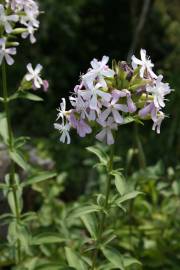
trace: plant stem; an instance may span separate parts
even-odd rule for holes
[[[5,61],[3,61],[2,66],[2,83],[3,89],[4,107],[7,122],[8,134],[8,146],[9,152],[12,152],[13,150],[13,134],[11,126],[11,121],[9,108],[8,101],[7,79],[6,69],[6,65]],[[17,223],[19,223],[20,219],[20,212],[17,195],[16,191],[17,187],[16,188],[15,173],[15,165],[13,160],[11,160],[10,179],[10,185],[12,189],[13,197],[15,206],[16,218]],[[18,239],[17,244],[17,256],[16,260],[18,264],[19,263],[21,258],[21,251],[20,242]]]
[[[136,144],[138,148],[138,153],[139,165],[141,169],[145,169],[146,167],[146,159],[142,144],[141,139],[139,133],[138,125],[135,122],[134,126],[135,138]]]
[[[104,210],[105,210],[102,214],[100,219],[98,233],[96,243],[96,248],[94,251],[92,262],[92,266],[91,269],[94,270],[96,269],[97,258],[99,249],[99,244],[101,243],[102,235],[104,227],[106,220],[106,215],[105,211],[108,210],[109,204],[109,197],[111,189],[111,181],[112,179],[111,172],[113,169],[114,150],[115,143],[111,146],[111,149],[109,161],[107,168],[107,183],[105,195],[105,199]]]

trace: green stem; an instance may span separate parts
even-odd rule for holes
[[[92,265],[91,269],[94,270],[96,269],[97,259],[99,248],[99,244],[101,243],[102,235],[104,229],[105,221],[106,223],[106,218],[107,216],[105,212],[108,210],[109,206],[109,199],[111,188],[111,182],[112,178],[111,173],[113,169],[114,150],[114,148],[115,144],[114,143],[111,147],[111,150],[109,162],[107,169],[107,183],[105,195],[105,199],[104,210],[105,210],[102,214],[100,220],[98,233],[96,243],[96,249],[95,249],[93,254]]]
[[[138,148],[138,153],[139,165],[141,169],[145,169],[146,167],[146,159],[143,148],[141,140],[139,133],[138,125],[135,122],[134,126],[135,136],[136,144]]]
[[[11,127],[11,121],[9,108],[8,103],[8,97],[7,82],[6,65],[5,61],[3,61],[2,66],[2,83],[3,89],[4,107],[5,113],[7,121],[8,133],[8,137],[9,139],[8,144],[9,152],[12,152],[13,150],[13,133]],[[21,222],[20,221],[20,212],[17,195],[16,190],[15,171],[15,165],[13,161],[11,159],[10,181],[10,184],[12,189],[14,202],[15,206],[16,218],[17,223]],[[21,251],[20,242],[18,239],[17,244],[17,256],[16,260],[18,264],[19,263],[21,258]]]

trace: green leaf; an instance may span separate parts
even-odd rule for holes
[[[120,204],[126,201],[127,201],[135,198],[139,195],[144,193],[138,191],[135,191],[128,193],[124,195],[120,198],[115,201],[117,202],[115,203]]]
[[[130,116],[128,116],[124,118],[124,120],[123,125],[131,123],[135,121],[134,117]]]
[[[70,213],[70,217],[71,219],[74,218],[78,218],[82,216],[90,213],[97,212],[101,210],[101,207],[100,207],[96,205],[92,205],[90,206],[85,206],[77,208],[71,211],[73,212]]]
[[[0,215],[0,220],[1,226],[7,224],[9,224],[11,221],[12,223],[12,221],[14,217],[14,215],[9,213],[5,213],[5,214]]]
[[[125,269],[123,262],[123,258],[122,256],[116,249],[112,248],[103,248],[101,249],[105,257],[117,268],[122,270],[126,270]]]
[[[7,190],[9,187],[7,184],[0,183],[0,190]]]
[[[112,263],[108,263],[104,264],[101,264],[98,269],[99,270],[111,270],[116,268],[117,269]]]
[[[48,244],[61,243],[66,241],[66,239],[61,237],[59,237],[61,236],[57,233],[43,232],[45,233],[41,233],[32,237],[31,244],[32,245],[39,245]]]
[[[36,267],[34,270],[75,270],[75,268],[63,265],[62,265],[55,263],[47,263],[49,262],[42,264]]]
[[[30,140],[30,137],[20,137],[14,140],[14,145],[15,149],[21,148],[26,142]]]
[[[8,144],[8,137],[9,139],[8,132],[8,127],[7,120],[4,114],[0,114],[0,135],[2,138],[5,144]]]
[[[87,147],[86,149],[90,152],[96,155],[99,159],[102,164],[106,165],[108,160],[108,159],[107,155],[103,152],[97,147],[93,146],[94,147]]]
[[[22,154],[20,154],[17,152],[10,152],[10,156],[13,161],[20,167],[24,170],[27,171],[28,171],[29,167],[29,166],[21,155]]]
[[[142,263],[136,259],[131,257],[125,256],[124,255],[123,260],[124,266],[127,267],[131,266],[135,264],[142,265]]]
[[[36,183],[42,182],[53,178],[57,176],[58,175],[54,172],[44,172],[42,173],[41,173],[28,179],[20,185],[24,186],[23,187],[35,184]]]
[[[28,99],[28,100],[40,102],[44,100],[40,97],[34,94],[27,92],[19,92],[19,93],[18,97],[24,99]]]
[[[69,265],[69,266],[73,267],[78,270],[86,270],[87,268],[85,264],[81,259],[81,257],[74,252],[71,248],[67,247],[65,247],[65,252],[67,261]]]
[[[111,173],[115,178],[115,185],[117,190],[121,196],[125,194],[126,192],[126,186],[125,179],[121,172],[117,171],[112,171],[112,173]]]
[[[92,237],[95,239],[96,239],[97,231],[97,227],[95,214],[94,216],[93,213],[92,214],[88,214],[81,216],[81,220],[82,220],[86,228],[91,236]]]
[[[30,221],[38,219],[38,216],[36,212],[28,212],[26,213],[21,215],[21,219],[26,223],[28,223]]]
[[[20,91],[19,91],[9,97],[8,100],[9,101],[11,101],[19,98],[22,99],[28,99],[28,100],[40,102],[44,100],[40,97],[34,94],[28,92]]]

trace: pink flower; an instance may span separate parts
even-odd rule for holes
[[[117,124],[114,121],[113,117],[109,117],[107,121],[105,122],[98,121],[100,125],[104,126],[103,127],[102,131],[101,131],[96,135],[96,139],[98,139],[100,141],[107,143],[109,145],[110,145],[114,144],[114,140],[112,132],[112,130],[117,130],[118,128]]]
[[[81,137],[85,137],[87,135],[85,134],[90,134],[92,131],[91,127],[82,119],[78,119],[80,120],[76,119],[76,118],[73,111],[72,111],[70,115],[70,116],[69,120],[71,125],[76,129],[79,136]]]

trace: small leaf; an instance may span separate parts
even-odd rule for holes
[[[94,154],[99,158],[100,162],[101,163],[105,165],[106,165],[108,160],[107,155],[103,152],[97,147],[93,146],[94,147],[87,147],[86,149],[90,152]]]
[[[91,213],[100,211],[102,209],[98,206],[96,205],[93,205],[89,206],[85,206],[74,209],[70,214],[70,218],[72,219],[73,218],[78,218],[84,215]]]
[[[8,133],[8,129],[7,120],[4,114],[0,114],[0,135],[2,138],[5,144],[9,143],[8,142],[8,137],[9,139]]]
[[[1,183],[0,184],[0,190],[6,190],[10,187],[8,185]]]
[[[59,237],[61,236],[57,233],[43,232],[45,233],[41,233],[32,237],[31,244],[32,245],[39,245],[48,244],[61,243],[66,241],[66,239],[61,237]]]
[[[142,265],[142,263],[136,259],[131,257],[125,256],[123,258],[123,262],[125,267],[128,267],[135,264]]]
[[[123,125],[131,123],[135,121],[134,117],[130,116],[128,116],[124,118],[124,120]]]
[[[28,100],[40,102],[44,100],[40,97],[34,94],[27,92],[23,91],[19,91],[9,97],[8,100],[9,101],[11,101],[19,98],[22,99],[28,99]]]
[[[35,270],[76,270],[75,268],[66,266],[63,266],[51,263],[46,263],[48,264],[43,264],[35,268]]]
[[[10,152],[10,156],[13,161],[23,169],[23,170],[28,171],[29,167],[29,166],[21,155],[17,152]]]
[[[27,223],[30,221],[35,220],[39,217],[38,216],[36,212],[28,212],[22,215],[21,216],[22,220]]]
[[[14,145],[15,149],[21,148],[26,142],[30,140],[30,137],[20,137],[14,140]]]
[[[123,257],[116,249],[112,248],[103,248],[101,249],[105,257],[117,268],[122,270],[126,270],[125,269],[123,262]]]
[[[74,252],[71,248],[67,247],[65,247],[65,252],[67,261],[69,265],[69,266],[73,267],[78,270],[86,270],[87,268],[85,264],[81,259],[81,257]]]
[[[20,185],[24,186],[23,187],[35,184],[36,183],[37,183],[51,179],[57,176],[57,174],[53,172],[42,172],[44,173],[40,173],[40,174],[35,176],[28,179]]]
[[[88,214],[81,216],[81,220],[82,220],[86,228],[91,236],[92,237],[95,239],[96,239],[97,229],[96,218],[94,214],[93,216],[93,212],[92,214]]]
[[[143,194],[143,193],[138,191],[135,191],[128,193],[124,195],[120,198],[116,200],[117,205],[118,204],[122,204],[121,203],[129,200],[132,199],[136,198],[138,195]]]
[[[117,190],[121,196],[125,194],[126,192],[126,185],[124,177],[121,172],[117,171],[112,171],[111,175],[112,174],[114,177],[115,175],[115,185]]]
[[[28,99],[28,100],[40,102],[44,100],[40,97],[34,94],[27,92],[18,92],[20,93],[18,97],[24,99]]]

